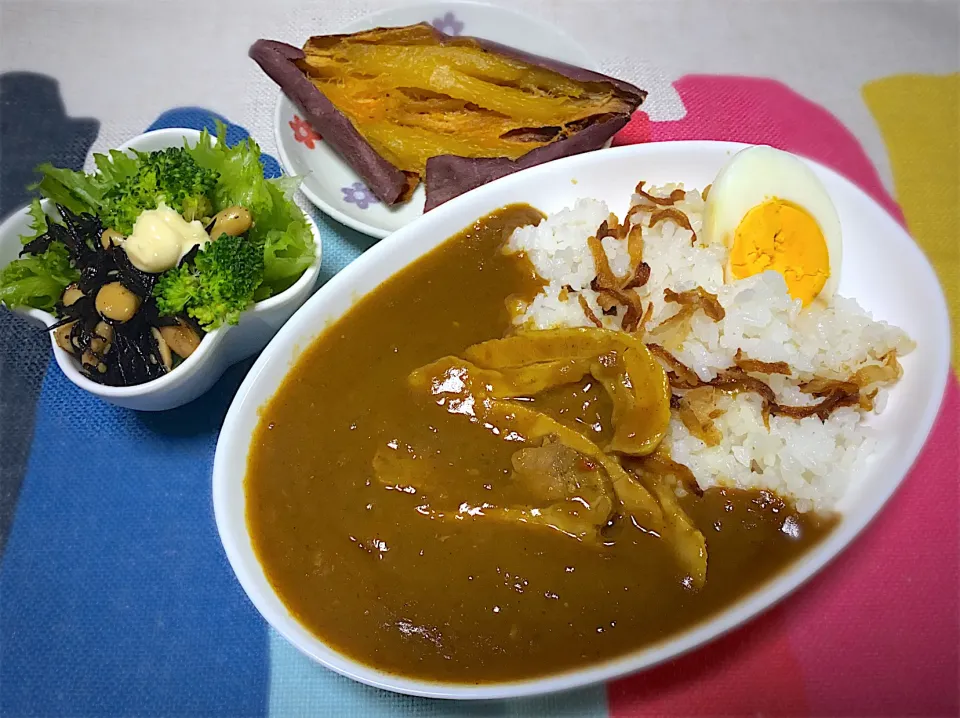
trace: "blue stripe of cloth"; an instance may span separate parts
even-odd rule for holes
[[[183,408],[161,414],[140,414],[107,405],[71,384],[52,362],[38,401],[34,443],[2,568],[0,711],[5,716],[48,715],[263,715],[266,709],[269,661],[266,628],[240,589],[223,555],[212,517],[209,476],[220,422],[247,366],[235,367],[205,397]]]
[[[160,414],[142,414],[110,406],[72,385],[51,361],[37,406],[34,440],[0,574],[3,610],[0,614],[0,713],[6,716],[47,715],[192,715],[265,716],[269,678],[269,652],[266,626],[242,592],[224,557],[212,516],[210,477],[215,445],[224,414],[250,362],[231,369],[209,393],[185,407]],[[174,126],[213,127],[213,116],[205,110],[188,108],[166,112],[149,129]],[[277,160],[264,155],[265,172],[272,177],[281,174]],[[232,143],[248,135],[243,128],[230,124],[227,140]]]

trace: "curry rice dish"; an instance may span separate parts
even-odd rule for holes
[[[901,331],[834,304],[803,310],[767,272],[741,280],[707,275],[693,288],[684,259],[669,255],[669,243],[726,257],[702,231],[702,195],[673,188],[644,191],[642,185],[622,225],[598,202],[581,203],[547,219],[528,205],[512,205],[494,212],[401,271],[360,301],[305,351],[261,416],[254,436],[245,485],[249,529],[266,575],[294,617],[331,647],[377,669],[423,680],[474,683],[527,679],[616,658],[690,628],[758,587],[824,538],[836,522],[832,507],[843,470],[829,480],[780,447],[772,460],[761,447],[785,440],[834,443],[834,454],[863,451],[857,424],[899,374],[895,349],[910,350]],[[787,323],[803,334],[803,312],[846,312],[860,338],[846,356],[788,363],[736,325],[749,289],[764,303],[758,284],[785,295]],[[690,360],[696,342],[715,347],[717,356]],[[726,470],[724,453],[746,462],[747,473]],[[749,352],[720,341],[736,332]],[[743,423],[755,413],[760,429]],[[666,206],[676,211],[651,222]],[[851,472],[863,457],[847,458]]]

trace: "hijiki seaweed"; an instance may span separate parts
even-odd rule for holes
[[[68,286],[54,309],[59,321],[50,327],[59,346],[79,358],[82,373],[97,383],[114,386],[130,386],[144,383],[163,376],[172,368],[172,355],[160,332],[163,327],[184,327],[200,338],[204,332],[187,317],[159,316],[152,291],[158,275],[143,272],[132,265],[125,251],[110,238],[97,217],[87,214],[76,215],[64,206],[56,205],[64,224],[49,222],[47,232],[24,246],[20,255],[42,253],[54,242],[60,242],[66,247],[72,263],[80,272],[80,281]],[[106,286],[108,293],[125,297],[133,310],[130,316],[107,316],[97,307],[97,301]],[[181,261],[190,261],[189,254]]]

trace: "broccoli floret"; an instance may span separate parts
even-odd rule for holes
[[[142,211],[156,208],[161,200],[181,214],[188,221],[209,217],[212,213],[212,204],[209,197],[217,183],[219,173],[214,170],[202,168],[184,148],[170,148],[152,153],[136,153],[139,164],[136,173],[122,179],[106,191],[99,213],[105,226],[113,228],[126,236],[130,233],[137,218]]]
[[[224,234],[197,253],[195,261],[170,270],[161,275],[153,289],[160,314],[171,315],[186,312],[208,331],[223,323],[236,324],[242,312],[253,303],[255,291],[263,281],[264,257],[262,244],[241,236],[235,237]]]

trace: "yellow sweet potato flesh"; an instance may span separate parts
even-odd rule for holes
[[[485,50],[469,38],[441,41],[431,28],[421,24],[402,28],[382,28],[350,35],[314,37],[307,41],[299,67],[382,157],[403,170],[422,174],[428,157],[447,154],[469,157],[507,157],[513,160],[536,148],[567,136],[602,117],[630,111],[630,100],[610,82],[575,82],[562,74]]]

